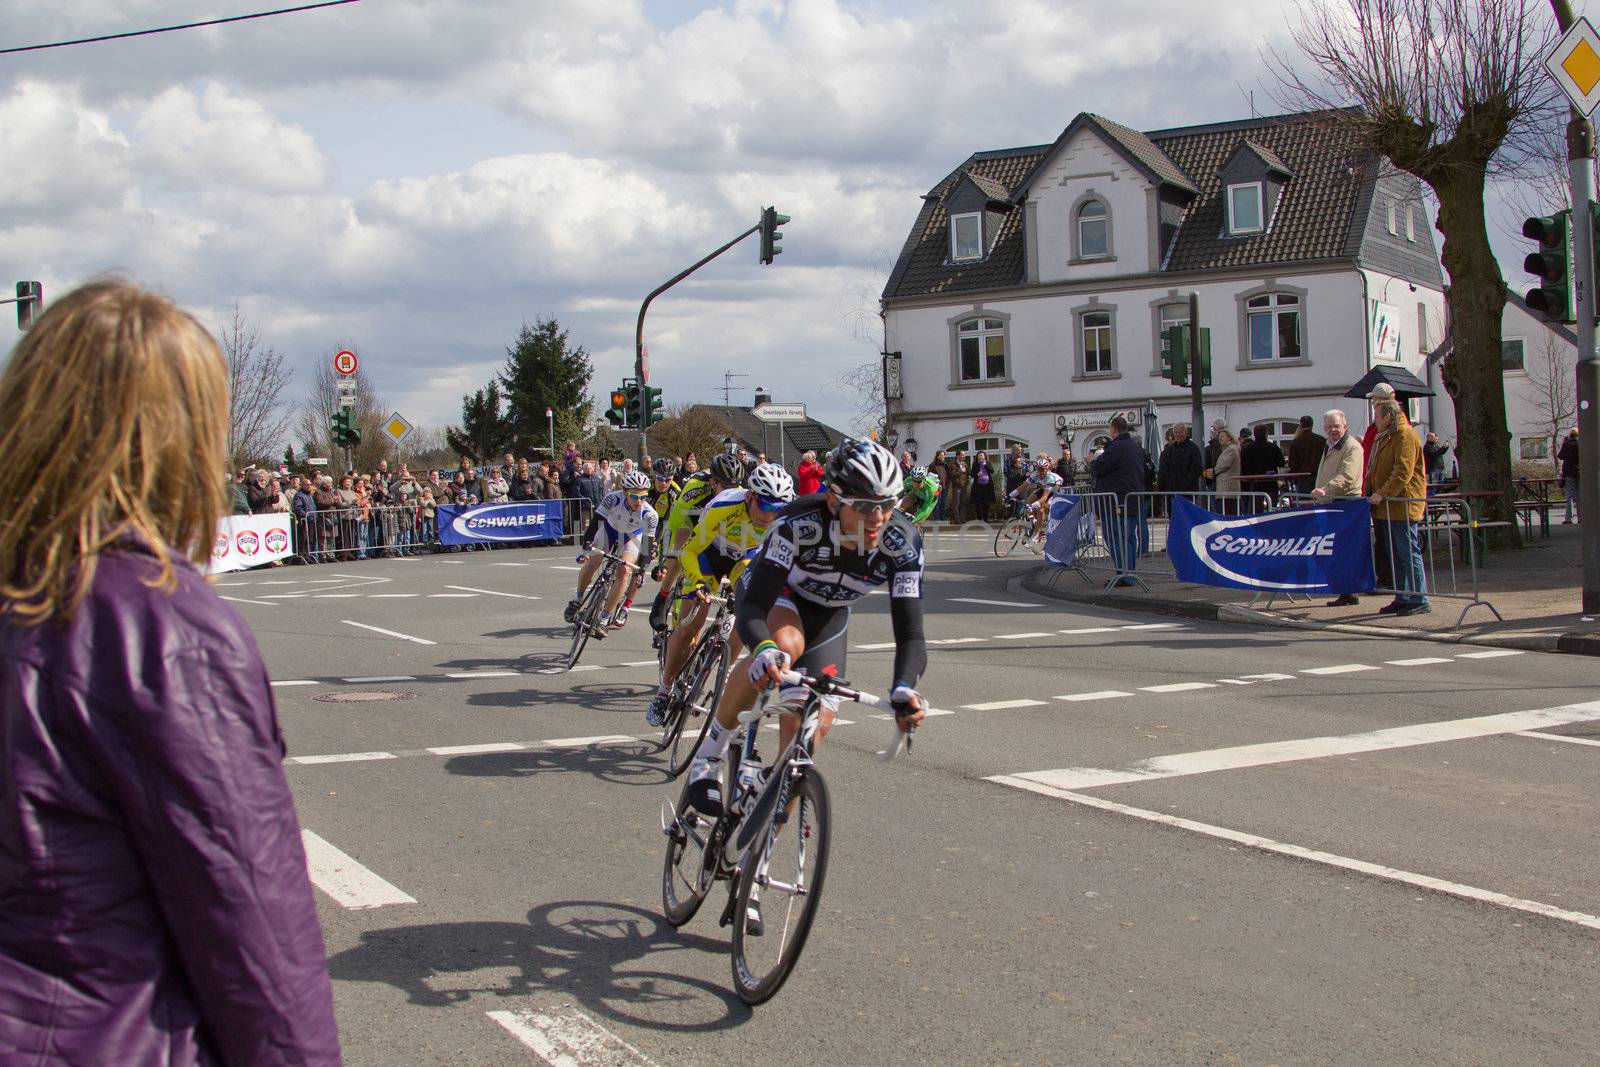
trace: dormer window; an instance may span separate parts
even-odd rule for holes
[[[982,258],[982,214],[977,212],[952,216],[950,224],[951,256],[952,261],[970,261]]]
[[[1264,228],[1263,185],[1260,181],[1228,185],[1228,231],[1231,236],[1236,236],[1262,232]]]
[[[1103,201],[1092,199],[1082,203],[1077,212],[1078,259],[1102,257],[1109,255],[1108,220],[1106,207]]]

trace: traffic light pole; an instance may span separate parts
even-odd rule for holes
[[[1200,350],[1199,303],[1197,292],[1190,292],[1189,297],[1189,350],[1187,354],[1190,370],[1191,410],[1190,440],[1206,441],[1202,393],[1203,371]]]
[[[641,304],[636,327],[636,352],[635,375],[642,390],[648,383],[648,370],[644,356],[643,329],[647,310],[654,299],[705,265],[726,252],[746,238],[761,229],[761,223],[754,225],[649,293]],[[639,449],[639,459],[641,463],[647,452],[648,426],[640,428]]]

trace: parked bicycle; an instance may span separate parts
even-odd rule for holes
[[[591,635],[602,634],[611,621],[611,616],[604,606],[609,602],[613,587],[627,572],[638,568],[615,553],[609,551],[604,554],[604,563],[585,591],[574,614],[572,642],[564,669],[570,671],[576,664]]]
[[[848,687],[844,681],[785,672],[783,684],[805,688],[800,725],[789,745],[770,768],[760,767],[754,740],[762,718],[775,712],[796,712],[790,704],[763,704],[739,715],[745,733],[724,764],[721,796],[729,798],[718,814],[709,815],[687,805],[687,787],[675,806],[663,811],[663,829],[668,839],[663,870],[662,895],[664,916],[675,926],[684,925],[695,915],[717,881],[729,882],[729,895],[719,925],[732,925],[732,972],[736,993],[746,1004],[761,1004],[779,992],[801,954],[814,920],[826,876],[831,826],[829,793],[812,757],[825,697],[838,697],[876,708],[890,708],[890,701]],[[877,755],[886,760],[911,747],[911,733],[897,729],[894,744]]]

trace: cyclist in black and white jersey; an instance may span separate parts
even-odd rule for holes
[[[720,811],[720,763],[736,730],[738,713],[753,706],[757,692],[781,681],[781,672],[791,668],[812,676],[839,676],[845,667],[849,605],[880,586],[889,585],[895,648],[891,699],[898,727],[913,730],[923,719],[923,702],[915,687],[927,664],[921,597],[924,559],[920,535],[908,522],[890,522],[902,489],[902,475],[891,452],[871,441],[847,441],[832,455],[827,472],[828,491],[799,499],[779,513],[740,582],[735,624],[748,653],[732,670],[713,722],[691,766],[689,801],[710,815]],[[780,750],[787,746],[798,726],[798,716],[787,712],[780,720]],[[798,703],[806,694],[780,691],[780,701]],[[824,714],[818,741],[833,722],[833,706]]]
[[[620,488],[604,497],[596,509],[581,539],[586,548],[576,556],[581,565],[576,593],[563,611],[563,618],[569,623],[574,621],[580,600],[607,553],[613,551],[622,557],[631,570],[647,568],[653,555],[659,517],[646,501],[650,488],[650,479],[638,470],[623,475]],[[629,582],[624,581],[615,583],[610,592],[603,619],[611,625],[621,607]],[[596,639],[604,638],[605,632],[604,627],[593,634]]]

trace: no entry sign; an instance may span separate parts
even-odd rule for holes
[[[342,376],[350,376],[356,372],[358,365],[357,355],[353,352],[348,350],[342,350],[335,355],[333,363],[336,372]]]

